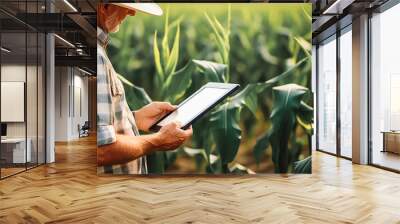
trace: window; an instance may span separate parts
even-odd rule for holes
[[[372,146],[371,155],[373,164],[386,167],[391,169],[400,170],[400,105],[399,101],[400,91],[400,66],[399,59],[400,45],[398,41],[400,38],[400,34],[396,28],[400,19],[400,5],[397,5],[381,13],[373,15],[371,19],[371,78],[370,117],[371,123],[370,128]]]
[[[352,156],[352,35],[351,26],[348,26],[342,33],[340,37],[340,155],[349,158],[353,157]]]
[[[0,147],[0,178],[4,178],[11,175],[18,173],[45,163],[45,70],[44,68],[46,55],[45,50],[45,35],[39,31],[12,16],[1,11],[0,14],[1,19],[9,21],[0,23],[0,44],[1,50],[0,55],[0,88],[1,92],[0,103],[2,133],[2,137]],[[37,13],[41,12],[44,1],[36,1],[32,2],[22,1],[0,1],[0,7],[17,13],[21,16],[28,15],[25,13]]]
[[[337,74],[336,69],[336,36],[334,36],[325,43],[319,45],[318,52],[318,75],[317,79],[318,89],[318,121],[318,149],[324,151],[332,153],[336,153],[336,131],[336,78]]]

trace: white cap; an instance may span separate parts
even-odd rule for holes
[[[157,4],[153,3],[111,3],[111,4],[119,6],[125,8],[137,11],[139,11],[153,15],[160,16],[164,13],[163,12],[162,10]]]

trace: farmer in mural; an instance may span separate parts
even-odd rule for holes
[[[180,124],[176,123],[172,123],[163,127],[160,131],[154,134],[143,135],[139,135],[139,130],[148,131],[151,125],[164,115],[176,108],[168,102],[154,102],[136,111],[131,111],[126,102],[124,88],[105,51],[108,41],[108,33],[117,32],[122,21],[128,16],[133,16],[138,12],[142,12],[158,16],[162,15],[162,10],[157,4],[151,3],[114,3],[112,4],[98,4],[97,27],[97,40],[98,38],[97,51],[98,56],[97,63],[97,137],[98,173],[129,174],[147,174],[146,155],[157,150],[173,150],[180,146],[188,138],[192,135],[192,129],[184,130],[180,129]]]

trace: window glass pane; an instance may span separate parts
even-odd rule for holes
[[[0,1],[0,6],[3,10],[0,14],[0,34],[1,56],[0,60],[1,74],[1,83],[0,87],[2,96],[0,100],[2,138],[0,146],[0,177],[3,178],[45,162],[45,76],[44,72],[45,58],[45,35],[22,21],[26,20],[37,19],[36,13],[44,13],[45,0],[26,1],[24,0],[9,1]]]
[[[1,70],[1,122],[2,126],[1,153],[2,178],[25,170],[26,162],[30,162],[31,158],[30,142],[27,143],[26,138],[25,100],[26,94],[26,55],[26,35],[25,31],[8,31],[2,28],[1,41]]]
[[[400,38],[400,33],[396,28],[400,19],[400,5],[397,5],[392,8],[380,14],[375,14],[371,20],[372,30],[372,50],[372,63],[371,86],[372,90],[371,101],[371,112],[372,156],[372,163],[393,169],[400,170],[400,113],[399,109],[400,83],[400,67],[399,58],[400,46],[399,42]]]
[[[336,42],[334,38],[329,42],[319,46],[318,51],[318,122],[318,146],[320,150],[326,151],[332,153],[336,153]]]
[[[351,30],[341,35],[340,40],[340,108],[341,134],[341,148],[341,155],[347,157],[352,158],[352,34]]]

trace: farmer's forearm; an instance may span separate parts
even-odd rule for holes
[[[99,166],[119,164],[127,163],[128,162],[150,153],[156,148],[157,137],[153,134],[154,135],[133,136],[117,135],[117,139],[114,143],[98,147],[97,157]]]

